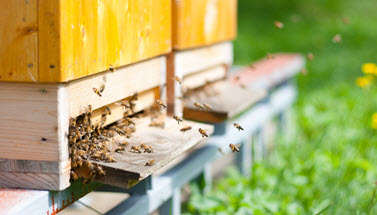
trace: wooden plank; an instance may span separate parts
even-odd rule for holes
[[[56,0],[52,1],[38,1],[38,42],[39,68],[38,72],[39,72],[38,80],[42,82],[51,81],[58,81],[60,78],[60,68],[61,64],[60,59],[61,55],[60,51],[61,47],[60,45],[61,41],[60,26],[60,0]]]
[[[2,8],[0,15],[0,75],[0,81],[30,81],[38,80],[38,19],[37,0],[31,0],[27,1],[23,0],[14,0],[10,1],[0,1],[0,8]]]
[[[165,56],[152,59],[120,68],[115,72],[108,71],[69,82],[68,84],[70,117],[74,117],[77,116],[84,112],[88,105],[91,105],[94,110],[113,103],[130,96],[137,92],[145,91],[161,85],[161,74],[165,72]],[[105,89],[100,97],[92,91],[94,87],[99,89],[103,83],[105,85]]]
[[[208,135],[213,134],[213,126],[204,124],[186,121],[178,125],[174,119],[170,118],[165,118],[165,128],[163,129],[149,126],[150,120],[146,118],[136,119],[136,131],[130,139],[118,136],[114,138],[117,141],[129,141],[130,143],[126,150],[120,154],[114,152],[114,151],[118,144],[114,143],[108,148],[111,150],[111,154],[117,162],[115,163],[109,163],[94,161],[93,162],[101,165],[106,172],[106,176],[97,179],[98,181],[103,183],[127,188],[133,185],[135,182],[143,179],[150,175],[184,152],[197,144],[203,139],[201,135],[198,131],[199,128],[205,129]],[[154,153],[135,153],[130,150],[130,146],[138,146],[143,143],[153,148]],[[184,126],[192,126],[192,129],[185,132],[181,132],[180,129]],[[153,166],[146,166],[146,162],[152,159],[156,160]]]
[[[221,66],[216,66],[212,68],[206,69],[206,70],[195,73],[190,74],[190,75],[184,77],[182,81],[182,87],[184,90],[193,89],[203,86],[209,82],[213,82],[226,78],[227,72],[227,67],[223,65],[219,65]]]
[[[267,58],[262,59],[252,64],[252,67],[246,67],[236,72],[230,72],[230,81],[236,85],[244,85],[250,88],[271,88],[287,80],[297,73],[303,68],[305,64],[305,60],[302,56],[298,54],[282,53],[272,54],[273,57],[269,59]]]
[[[266,96],[266,91],[260,90],[256,90],[252,91],[243,89],[243,88],[232,85],[229,81],[221,81],[210,85],[206,89],[194,92],[190,95],[186,96],[188,97],[184,99],[184,106],[183,115],[185,119],[193,120],[203,122],[216,123],[220,123],[237,115],[243,112],[249,107],[262,99]],[[212,110],[203,111],[194,106],[194,102],[198,102],[201,104],[208,104],[211,106]]]
[[[233,61],[233,46],[232,42],[225,42],[209,46],[190,50],[174,52],[175,54],[174,67],[175,71],[179,71],[183,77],[190,74],[222,64],[227,65],[231,65]]]
[[[237,19],[237,0],[173,0],[173,45],[174,49],[179,50],[197,47],[234,39],[236,37]]]
[[[65,88],[56,84],[9,83],[3,82],[0,85],[0,113],[0,159],[7,159],[29,160],[50,161],[64,161],[68,159],[68,149],[66,135],[68,132],[68,93]]]

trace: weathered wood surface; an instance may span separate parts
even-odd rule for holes
[[[236,37],[237,29],[237,0],[173,0],[173,48],[179,50],[217,43],[222,41],[231,40]]]
[[[204,124],[187,121],[182,122],[179,124],[173,119],[170,117],[165,118],[165,129],[148,126],[150,122],[149,118],[136,119],[136,131],[130,139],[119,136],[115,137],[117,141],[127,141],[130,143],[124,152],[120,153],[113,152],[117,146],[115,142],[108,148],[112,151],[111,154],[117,162],[116,163],[94,162],[100,164],[106,172],[105,176],[97,179],[97,181],[116,186],[125,187],[129,187],[136,181],[142,180],[162,167],[172,160],[197,144],[204,140],[198,130],[200,128],[205,129],[208,135],[213,134],[213,126]],[[130,150],[131,146],[138,146],[143,143],[153,148],[153,153],[135,153]],[[146,166],[146,162],[152,159],[156,160],[153,166]],[[181,132],[180,129],[186,126],[190,126],[193,128],[185,132]]]
[[[265,58],[258,61],[238,71],[230,73],[230,80],[236,85],[244,85],[250,88],[270,88],[279,84],[287,80],[302,70],[305,65],[305,59],[301,55],[297,54],[278,53],[276,54],[272,54],[272,58]]]
[[[184,108],[183,115],[185,119],[193,120],[197,121],[213,123],[219,123],[231,118],[244,111],[251,106],[262,99],[266,96],[266,91],[262,90],[249,90],[236,86],[232,85],[229,81],[219,81],[203,88],[203,90],[198,91],[188,95],[188,97],[184,99]],[[201,104],[209,104],[213,110],[200,110],[194,106],[194,102],[198,102]]]
[[[2,10],[0,17],[0,67],[0,81],[45,82],[65,82],[108,70],[110,66],[119,67],[168,53],[172,47],[171,9],[172,5],[170,0],[158,0],[148,1],[108,0],[98,1],[84,0],[80,1],[74,0],[51,0],[47,1],[27,0],[13,0],[11,1],[1,1],[0,6]]]
[[[37,0],[32,0],[28,1],[22,0],[13,0],[11,1],[0,1],[0,6],[1,10],[0,17],[0,77],[0,81],[33,81],[33,79],[38,80],[38,19]],[[24,71],[21,73],[18,71]]]

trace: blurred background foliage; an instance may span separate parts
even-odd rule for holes
[[[275,147],[266,160],[254,164],[251,178],[245,178],[234,169],[229,169],[226,178],[216,182],[211,192],[202,195],[195,183],[191,187],[191,195],[185,211],[190,214],[377,214],[376,198],[377,164],[377,131],[371,127],[371,117],[377,110],[377,90],[375,86],[363,89],[356,86],[355,79],[362,74],[361,65],[367,62],[377,63],[377,2],[373,0],[268,0],[239,0],[238,11],[238,36],[234,44],[235,64],[244,65],[263,57],[268,53],[285,52],[313,53],[314,59],[307,62],[307,75],[298,74],[297,83],[299,93],[298,100],[292,110],[296,126],[295,135],[289,138],[277,138]],[[331,39],[337,34],[341,34],[342,42],[336,44]],[[274,26],[274,21],[284,22],[284,28],[280,29]],[[344,17],[350,20],[348,24],[343,22]]]

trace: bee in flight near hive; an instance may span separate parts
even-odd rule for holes
[[[200,134],[201,134],[203,138],[206,137],[208,137],[208,135],[205,131],[204,129],[199,128],[198,130]]]
[[[155,160],[153,159],[150,160],[146,162],[146,166],[150,166],[154,165]]]
[[[163,108],[164,109],[168,108],[167,107],[161,100],[157,99],[156,100],[156,104]]]
[[[281,29],[285,26],[284,25],[283,23],[279,21],[275,21],[274,24],[277,28]]]
[[[245,129],[238,124],[236,123],[233,124],[234,126],[235,127],[240,131]]]
[[[125,108],[130,108],[129,104],[128,104],[124,101],[118,101],[120,102],[116,102],[115,104],[121,106],[123,106]]]
[[[103,83],[100,87],[99,92],[102,93],[104,91],[105,87],[105,85]]]
[[[233,144],[229,144],[230,149],[231,147],[232,152],[237,152],[235,151],[239,152],[240,151],[238,147],[237,146]]]
[[[178,123],[178,125],[181,121],[182,122],[184,121],[179,117],[175,115],[174,114],[173,119],[175,119]]]
[[[131,151],[139,153],[142,153],[140,149],[138,149],[140,148],[136,146],[132,146],[131,149]]]
[[[98,96],[102,97],[102,96],[98,89],[97,88],[93,88],[93,92],[97,94]]]
[[[112,72],[115,72],[115,69],[111,63],[109,66],[109,70]]]
[[[197,109],[201,110],[205,110],[204,106],[201,104],[197,102],[196,102],[193,104]]]
[[[191,126],[187,126],[185,127],[180,129],[181,132],[184,132],[193,128]]]
[[[180,84],[181,84],[181,79],[177,76],[176,76],[172,78]]]

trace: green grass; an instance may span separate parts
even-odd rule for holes
[[[229,169],[227,177],[215,183],[213,190],[209,194],[201,195],[196,185],[192,186],[192,193],[186,209],[186,213],[209,214],[371,214],[377,214],[377,200],[373,197],[377,187],[377,132],[370,127],[371,115],[377,111],[376,87],[365,90],[358,88],[355,84],[355,78],[362,75],[360,69],[361,65],[366,62],[377,62],[377,3],[369,0],[287,0],[283,1],[269,0],[257,1],[239,0],[238,38],[235,42],[235,64],[245,64],[263,57],[268,53],[279,52],[288,52],[313,53],[315,57],[313,61],[307,63],[308,74],[296,77],[299,90],[298,100],[293,109],[296,126],[295,136],[289,139],[279,137],[276,141],[276,147],[267,160],[254,165],[251,178],[242,177],[235,169]],[[343,43],[333,44],[332,37],[338,33],[342,35]],[[284,29],[276,29],[273,24],[276,19],[284,23]],[[348,17],[351,21],[347,25],[342,22],[342,17]]]

